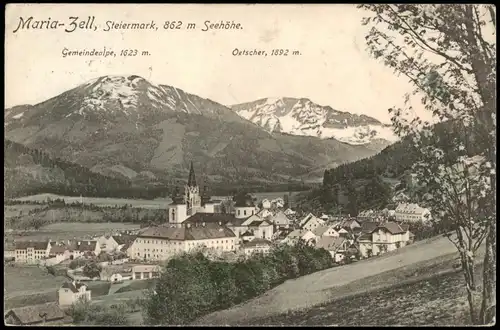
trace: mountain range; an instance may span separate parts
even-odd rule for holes
[[[328,106],[321,106],[306,98],[267,98],[247,103],[232,105],[231,108],[242,117],[249,120],[270,132],[278,132],[302,136],[312,136],[324,139],[333,138],[352,145],[366,145],[372,143],[386,144],[385,146],[398,140],[390,125],[386,125],[369,116],[353,114],[336,110]]]
[[[247,119],[242,113],[243,105],[230,107],[183,91],[175,87],[164,85],[155,85],[138,76],[102,76],[36,105],[20,105],[5,110],[4,119],[5,138],[33,149],[38,149],[54,158],[80,165],[100,174],[132,181],[138,180],[154,182],[179,178],[185,179],[190,161],[194,161],[196,169],[206,181],[235,183],[256,182],[288,182],[301,179],[317,172],[320,177],[324,169],[374,155],[391,141],[377,138],[382,134],[369,132],[370,138],[363,140],[359,135],[351,145],[334,137],[317,136],[263,126],[261,122]],[[338,112],[338,120],[348,120],[336,126],[331,124],[334,116],[327,111],[326,120],[322,122],[321,127],[347,127],[382,126],[373,118]],[[309,113],[311,118],[319,118],[316,106],[308,100],[300,99],[294,104],[305,104],[299,116],[306,124]],[[282,99],[291,104],[294,99]]]

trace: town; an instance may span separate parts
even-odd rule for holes
[[[114,6],[104,19],[104,6],[11,4],[6,7],[6,97],[4,113],[4,324],[15,326],[264,326],[452,326],[495,325],[496,313],[496,7],[489,4],[381,4],[209,6]],[[109,32],[73,38],[71,33],[53,34],[56,29]]]
[[[242,257],[268,253],[273,246],[281,244],[295,245],[300,241],[317,248],[328,250],[334,263],[339,266],[392,251],[410,244],[414,241],[414,234],[409,231],[409,223],[428,221],[429,210],[414,204],[401,204],[394,210],[365,210],[355,217],[311,213],[299,217],[295,211],[287,206],[283,198],[265,199],[256,205],[251,195],[247,194],[225,198],[232,205],[228,213],[222,199],[215,199],[201,192],[196,180],[193,163],[191,163],[190,173],[182,195],[177,189],[165,213],[165,223],[155,226],[121,232],[104,233],[99,236],[61,241],[18,241],[5,249],[5,260],[15,264],[25,264],[52,269],[56,268],[67,277],[67,281],[62,282],[55,302],[12,309],[7,313],[9,322],[16,324],[29,325],[41,323],[58,324],[72,321],[64,311],[83,297],[89,301],[93,298],[86,283],[107,282],[118,284],[130,281],[155,279],[160,276],[162,265],[174,256],[199,250],[213,260],[235,261]],[[40,312],[33,315],[45,315],[45,318],[29,316],[25,319],[23,309],[36,310],[41,307]],[[51,313],[41,313],[46,309]]]

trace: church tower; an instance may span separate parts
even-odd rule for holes
[[[188,182],[185,188],[185,193],[184,200],[186,204],[187,208],[187,216],[195,214],[201,207],[201,198],[200,194],[199,187],[196,182],[195,174],[193,164],[191,160]]]

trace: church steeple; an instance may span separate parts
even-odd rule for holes
[[[193,164],[193,163],[191,160],[190,169],[188,180],[188,187],[193,187],[197,186],[194,169]]]

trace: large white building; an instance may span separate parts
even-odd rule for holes
[[[150,260],[166,260],[176,255],[186,252],[205,247],[218,252],[236,251],[238,247],[238,239],[234,233],[225,226],[214,224],[197,224],[193,225],[187,223],[180,226],[178,225],[167,224],[155,227],[150,227],[140,233],[131,248],[131,256],[133,259]]]
[[[173,202],[168,206],[168,221],[160,226],[147,228],[139,233],[129,249],[128,256],[133,259],[150,260],[166,260],[177,254],[194,250],[200,248],[207,248],[216,252],[236,252],[242,245],[243,234],[250,235],[255,238],[267,240],[273,239],[274,227],[270,221],[256,214],[257,210],[250,195],[245,198],[240,198],[232,205],[233,213],[220,213],[217,207],[217,202],[213,202],[205,191],[202,197],[196,181],[192,162],[189,175],[183,197],[177,191],[172,198]]]
[[[396,207],[395,212],[395,217],[396,221],[401,222],[417,222],[421,221],[425,222],[430,220],[430,210],[426,208],[421,207],[417,204],[407,203],[401,203]]]
[[[33,264],[39,262],[39,260],[48,258],[50,253],[51,247],[50,241],[19,241],[15,243],[15,262]]]

